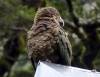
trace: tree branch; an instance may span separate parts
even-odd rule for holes
[[[79,24],[79,20],[77,16],[75,15],[74,10],[72,3],[72,1],[70,0],[66,0],[66,4],[68,7],[69,13],[73,21],[77,27],[81,26]]]

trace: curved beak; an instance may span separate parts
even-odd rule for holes
[[[60,18],[59,22],[61,27],[64,27],[64,22],[62,18],[60,16]]]

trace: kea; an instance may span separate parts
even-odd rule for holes
[[[28,56],[31,61],[34,68],[36,69],[37,65],[38,62],[41,61],[45,61],[58,64],[67,65],[71,65],[71,61],[72,51],[71,45],[69,41],[66,33],[63,28],[64,24],[64,22],[59,13],[57,9],[53,7],[45,7],[38,9],[38,10],[34,18],[34,22],[33,26],[30,29],[27,34],[27,42]]]

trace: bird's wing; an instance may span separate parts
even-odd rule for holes
[[[59,48],[59,53],[63,60],[65,65],[71,65],[71,60],[72,52],[71,45],[67,36],[64,30],[60,29],[59,32],[58,38],[59,36],[58,41],[58,45],[60,49]]]

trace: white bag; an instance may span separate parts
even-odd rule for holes
[[[75,67],[69,66],[65,66],[57,64],[55,64],[44,62],[39,62],[36,72],[34,77],[100,77],[100,72],[93,72],[90,70],[83,69]]]

